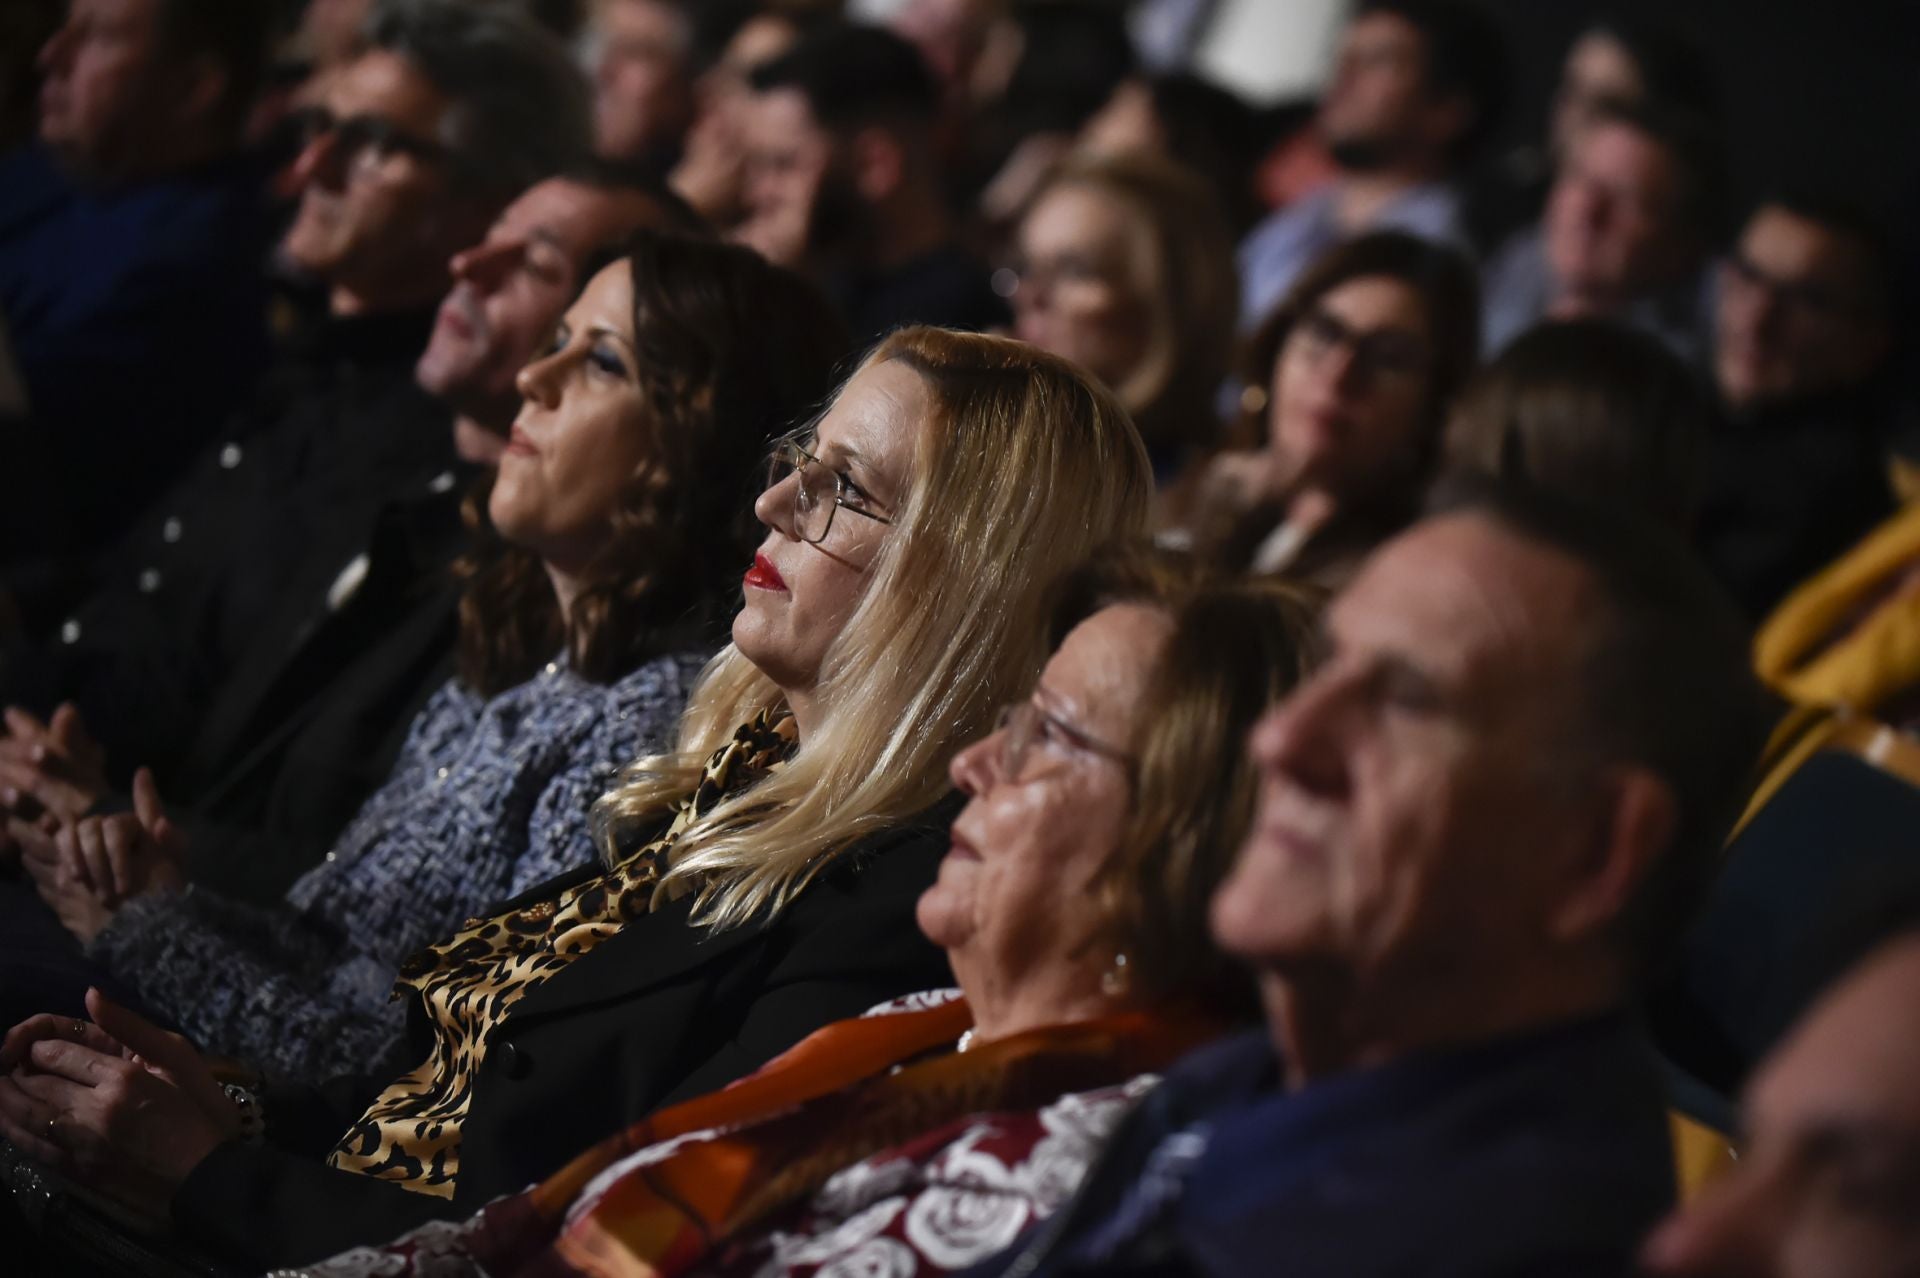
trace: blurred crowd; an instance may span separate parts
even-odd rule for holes
[[[15,0],[0,17],[0,419],[14,474],[0,525],[0,1224],[31,1273],[588,1274],[1670,1274],[1895,1278],[1920,1265],[1920,415],[1902,229],[1858,195],[1784,172],[1736,182],[1728,154],[1743,117],[1687,28],[1642,9],[1593,17],[1564,51],[1548,114],[1516,148],[1507,36],[1476,0],[1354,0],[1316,101],[1260,106],[1208,77],[1197,54],[1218,4],[1157,0],[605,0]]]

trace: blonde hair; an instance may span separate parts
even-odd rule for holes
[[[885,339],[860,368],[895,360],[921,375],[933,406],[915,440],[908,482],[860,603],[826,653],[816,692],[824,713],[787,767],[720,805],[680,836],[662,890],[679,881],[697,887],[696,921],[726,928],[781,909],[847,846],[921,812],[948,790],[946,767],[958,747],[988,732],[998,706],[1026,694],[1047,656],[1048,585],[1103,541],[1144,531],[1153,481],[1141,438],[1114,397],[1070,363],[1017,341],[921,327],[902,330]],[[697,781],[703,761],[752,716],[783,704],[778,688],[731,644],[712,661],[688,703],[675,753],[641,761],[595,811],[602,853],[614,861],[625,838],[651,830]]]
[[[1202,178],[1174,162],[1143,154],[1069,157],[1047,180],[1027,206],[1032,210],[1056,190],[1085,187],[1116,203],[1130,219],[1129,235],[1142,290],[1149,313],[1148,349],[1133,371],[1112,389],[1135,418],[1144,438],[1157,447],[1180,443],[1210,445],[1219,430],[1212,399],[1229,372],[1234,352],[1239,293],[1232,228],[1216,194]]]

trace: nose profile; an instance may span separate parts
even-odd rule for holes
[[[567,352],[564,347],[548,355],[536,358],[522,368],[515,378],[516,388],[525,401],[550,410],[558,404],[560,396],[560,379],[556,374]]]
[[[756,518],[764,525],[792,539],[798,539],[792,524],[794,502],[789,491],[791,485],[798,483],[798,471],[791,472],[764,488],[754,502],[753,510]]]
[[[993,761],[998,757],[1001,732],[996,731],[964,748],[954,758],[950,766],[950,776],[956,788],[970,797],[978,796],[991,786],[995,771]]]
[[[331,131],[314,136],[301,150],[294,160],[291,171],[296,189],[303,191],[311,185],[318,183],[330,189],[338,189],[343,185],[344,167],[341,163],[337,139]]]
[[[450,261],[450,272],[457,279],[464,280],[489,291],[498,286],[508,273],[518,265],[524,255],[525,245],[522,240],[488,240],[455,254]]]
[[[1283,776],[1318,797],[1338,797],[1346,788],[1346,770],[1331,728],[1339,690],[1324,673],[1302,685],[1257,721],[1248,739],[1249,753],[1261,778]]]
[[[1746,1173],[1735,1170],[1729,1178],[1706,1188],[1698,1199],[1674,1213],[1650,1235],[1641,1255],[1641,1272],[1649,1278],[1770,1278],[1778,1272],[1776,1241],[1768,1235],[1784,1215],[1778,1203],[1766,1204]]]

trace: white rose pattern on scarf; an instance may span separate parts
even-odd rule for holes
[[[835,1174],[814,1195],[807,1220],[796,1231],[770,1233],[755,1278],[810,1274],[817,1278],[910,1278],[964,1268],[1006,1249],[1028,1227],[1054,1212],[1070,1197],[1121,1116],[1159,1080],[1145,1074],[1119,1086],[1068,1095],[1035,1114],[985,1114],[965,1123],[946,1144],[923,1160],[889,1154],[878,1155]],[[1042,1134],[1025,1155],[1008,1162],[984,1146],[1005,1143],[1036,1123]]]

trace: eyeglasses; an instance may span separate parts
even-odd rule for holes
[[[1082,255],[1069,253],[1050,258],[1017,258],[994,272],[990,280],[991,287],[1003,298],[1011,298],[1022,288],[1030,291],[1068,289],[1087,291],[1117,287],[1121,275]]]
[[[890,527],[894,520],[865,507],[875,504],[875,499],[843,472],[834,470],[804,448],[797,438],[788,438],[776,442],[768,461],[765,489],[770,490],[797,473],[791,519],[793,534],[809,544],[820,544],[829,535],[836,509],[842,508]]]
[[[1027,700],[1002,706],[996,718],[995,732],[1001,735],[998,764],[1001,777],[1018,778],[1035,743],[1051,740],[1118,764],[1132,777],[1134,761],[1126,752],[1101,742],[1043,709],[1035,701]]]
[[[1298,343],[1298,349],[1311,362],[1318,362],[1340,348],[1351,350],[1355,367],[1365,376],[1392,379],[1408,379],[1420,376],[1427,364],[1427,353],[1423,343],[1415,336],[1402,330],[1388,329],[1366,332],[1354,328],[1325,308],[1316,306],[1303,315],[1294,328],[1292,340]]]
[[[390,158],[405,154],[424,161],[451,162],[456,154],[443,144],[408,133],[389,119],[378,115],[362,114],[340,119],[325,107],[312,106],[293,113],[291,119],[302,147],[309,147],[324,137],[331,137],[342,162],[352,168],[369,169]]]
[[[1780,305],[1809,318],[1853,317],[1868,309],[1856,299],[1828,286],[1783,278],[1769,273],[1741,252],[1736,251],[1726,259],[1727,277],[1736,287],[1765,292]]]

